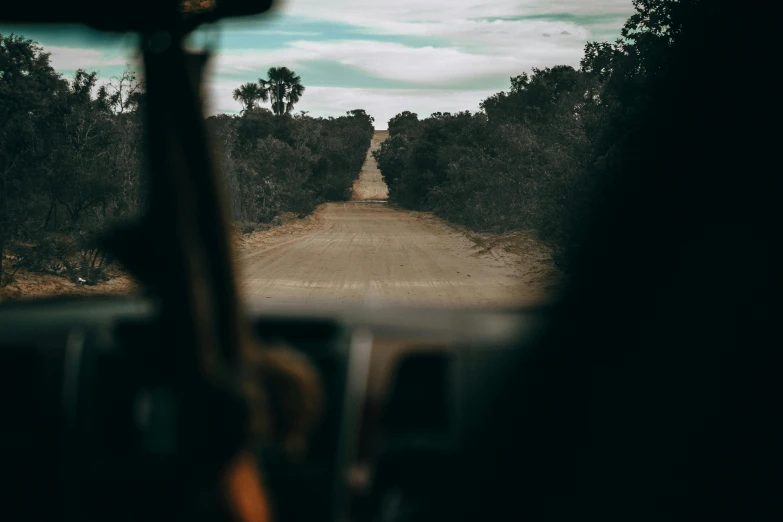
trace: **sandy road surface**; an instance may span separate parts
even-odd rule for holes
[[[377,302],[386,302],[452,306],[509,305],[541,302],[546,286],[539,276],[547,270],[540,262],[508,253],[483,248],[464,234],[429,214],[399,210],[391,207],[384,201],[388,192],[370,152],[355,188],[355,200],[342,203],[328,203],[319,208],[314,216],[246,240],[240,248],[240,279],[243,292],[249,297],[269,299],[268,304],[281,305],[341,303],[353,306],[365,306]],[[371,150],[378,147],[386,133],[378,132],[373,140]]]

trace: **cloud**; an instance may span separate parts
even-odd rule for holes
[[[577,65],[582,54],[583,40],[558,35],[554,38],[544,38],[538,31],[539,27],[525,27],[523,32],[518,24],[491,24],[493,28],[483,26],[484,31],[472,30],[475,53],[453,47],[420,46],[416,47],[393,42],[382,42],[370,40],[332,41],[321,42],[301,40],[290,42],[286,48],[269,50],[223,50],[214,58],[213,73],[220,76],[244,74],[250,79],[263,75],[270,66],[282,64],[294,69],[307,61],[332,61],[344,66],[354,67],[373,77],[418,85],[454,85],[464,81],[485,78],[499,78],[518,74],[533,67],[560,64]],[[487,52],[487,47],[493,48],[495,52]],[[453,33],[459,32],[461,28],[454,28]],[[491,31],[495,27],[499,28],[497,32]]]
[[[271,65],[285,64],[290,68],[294,68],[303,61],[315,60],[319,58],[318,54],[293,47],[278,49],[265,49],[261,50],[255,49],[241,49],[221,50],[213,57],[211,66],[213,74],[224,75],[235,75],[239,73],[250,73],[261,77]]]
[[[231,97],[231,92],[241,83],[263,77],[270,66],[285,65],[301,73],[307,89],[300,108],[316,115],[339,115],[350,109],[363,108],[375,116],[381,127],[393,115],[403,110],[412,110],[426,116],[432,112],[475,109],[483,98],[503,88],[510,77],[533,68],[563,64],[577,66],[587,39],[612,38],[633,8],[631,0],[504,0],[492,2],[485,0],[383,0],[335,0],[325,3],[320,0],[289,0],[278,7],[283,18],[255,18],[224,23],[227,43],[215,56],[209,76],[213,96],[212,111],[238,112],[240,106]],[[113,74],[128,62],[139,63],[126,49],[77,43],[72,47],[46,45],[56,69],[68,73],[78,68],[101,71],[101,77]]]
[[[308,87],[300,103],[296,106],[296,110],[308,111],[311,116],[339,116],[352,109],[364,109],[375,118],[375,126],[379,129],[385,129],[389,119],[400,112],[407,110],[418,113],[420,117],[425,117],[434,112],[457,112],[467,110],[476,111],[481,101],[496,91],[496,89],[467,90],[463,91],[426,89],[370,89],[327,87]],[[218,81],[209,83],[209,99],[207,105],[207,113],[214,114],[219,112],[238,113],[240,109],[239,103],[233,100],[232,93],[236,85],[226,81]]]
[[[51,53],[51,62],[53,67],[59,71],[68,71],[81,68],[90,70],[104,66],[124,65],[127,63],[136,63],[138,60],[133,53],[119,51],[101,51],[96,49],[53,46],[46,45],[45,51]]]
[[[511,71],[518,71],[526,65],[523,60],[507,56],[488,56],[463,52],[454,48],[427,47],[410,47],[395,42],[359,41],[321,42],[303,41],[292,42],[289,47],[279,50],[221,52],[214,60],[214,73],[220,75],[250,72],[260,75],[270,66],[283,63],[292,68],[306,61],[324,60],[336,62],[342,65],[355,67],[375,77],[418,84],[435,85],[444,84],[469,78],[504,75]]]
[[[270,29],[265,30],[258,30],[257,33],[259,34],[268,35],[291,36],[295,36],[314,37],[321,36],[322,33],[318,32],[308,31],[293,31]]]
[[[544,20],[470,20],[464,19],[445,22],[427,22],[417,23],[381,21],[366,31],[375,33],[425,37],[442,40],[450,45],[478,50],[484,53],[533,56],[544,53],[549,60],[554,49],[564,53],[580,51],[585,40],[591,37],[590,29],[570,21]],[[559,34],[557,42],[541,42],[541,34]]]
[[[631,0],[592,0],[588,2],[581,0],[524,0],[487,2],[486,0],[354,0],[336,0],[329,2],[318,0],[290,0],[281,4],[280,9],[287,14],[339,21],[371,26],[379,20],[411,22],[442,22],[462,19],[479,18],[493,18],[567,13],[576,15],[585,14],[629,12],[631,9]]]
[[[570,21],[546,20],[453,20],[446,22],[411,22],[379,19],[370,27],[354,27],[351,31],[361,39],[328,39],[299,38],[282,40],[279,48],[222,48],[214,60],[215,74],[247,81],[263,76],[269,67],[283,64],[296,70],[309,62],[334,63],[354,69],[369,77],[397,82],[395,87],[425,85],[461,88],[473,88],[483,77],[497,85],[497,79],[515,75],[532,68],[561,64],[577,66],[583,53],[584,42],[592,37],[589,28]],[[415,43],[402,37],[412,37]],[[393,36],[401,37],[395,42]]]
[[[453,82],[464,79],[506,74],[508,70],[519,68],[522,64],[519,59],[509,56],[491,56],[467,53],[454,48],[432,47],[412,47],[396,43],[371,41],[324,42],[297,42],[293,45],[302,51],[318,55],[321,59],[332,60],[344,65],[356,67],[376,77],[413,83],[434,85]]]

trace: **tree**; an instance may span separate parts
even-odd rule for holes
[[[632,142],[632,136],[649,136],[653,129],[667,121],[648,108],[658,93],[671,91],[670,72],[678,57],[676,50],[698,26],[707,26],[703,18],[711,13],[713,3],[696,0],[634,0],[635,13],[629,18],[616,42],[588,42],[578,70],[561,64],[512,76],[510,90],[492,95],[479,104],[484,114],[463,116],[436,113],[422,120],[406,110],[388,121],[390,136],[374,154],[389,188],[390,201],[409,208],[435,211],[437,215],[472,228],[489,230],[532,229],[555,247],[557,264],[566,269],[586,243],[584,224],[602,208],[604,191],[617,185],[629,172],[638,173],[657,161],[662,153],[639,138]],[[690,97],[703,95],[697,89],[688,93]],[[693,67],[702,67],[703,60],[693,60]],[[646,121],[639,118],[644,112],[652,116]],[[671,108],[657,107],[660,114]],[[686,146],[687,139],[675,146]]]
[[[117,114],[136,111],[143,102],[145,91],[145,85],[137,76],[131,65],[127,63],[121,76],[112,78],[108,86],[104,85],[100,86],[97,93],[97,99],[101,107],[112,111]]]
[[[41,181],[30,175],[34,162],[33,151],[38,129],[45,128],[48,117],[66,94],[67,86],[50,64],[49,54],[33,41],[14,34],[6,36],[0,34],[0,284],[4,281],[2,263],[8,242],[16,236],[19,228],[29,215],[30,206],[37,202]]]
[[[310,213],[320,202],[350,199],[352,186],[360,171],[373,134],[372,118],[362,109],[348,111],[344,117],[314,118],[302,113],[294,115],[275,115],[269,109],[258,108],[238,116],[213,116],[208,119],[208,124],[218,144],[224,178],[231,200],[234,218],[241,224],[241,230],[253,230],[260,224],[273,222],[281,214],[292,212],[300,215]]]
[[[144,207],[145,199],[142,153],[143,146],[141,113],[145,102],[145,86],[130,67],[103,85],[96,73],[80,69],[67,80],[53,70],[45,49],[21,36],[0,36],[0,258],[10,270],[4,275],[0,264],[0,282],[11,282],[15,271],[57,273],[95,283],[109,276],[104,270],[110,261],[96,240],[112,222],[133,217]],[[219,115],[206,121],[218,144],[220,162],[236,217],[246,228],[272,222],[283,213],[307,214],[324,201],[346,199],[361,168],[373,131],[371,117],[359,109],[337,118],[313,118],[305,115],[290,116],[303,91],[299,78],[284,67],[271,72],[265,88],[253,83],[241,86],[235,93],[245,106],[242,116]],[[274,96],[279,114],[257,106],[257,100],[268,99],[279,84],[280,94]]]
[[[10,262],[11,273],[20,268],[30,271],[58,271],[64,268],[69,275],[93,281],[102,276],[94,270],[104,265],[105,257],[94,241],[97,233],[105,229],[111,219],[124,219],[137,213],[142,203],[141,150],[142,146],[139,107],[144,98],[143,86],[130,68],[107,85],[98,87],[98,74],[79,69],[67,82],[51,66],[48,53],[34,42],[15,35],[0,36],[0,258]],[[8,282],[10,277],[4,277],[0,266],[0,282]]]
[[[266,101],[269,95],[268,95],[267,91],[257,84],[249,81],[233,91],[233,99],[241,102],[243,106],[242,113],[253,110],[256,106],[257,100]]]
[[[389,135],[392,136],[402,133],[406,133],[412,129],[416,128],[419,122],[418,115],[409,111],[404,111],[396,115],[389,120],[388,127]]]
[[[290,113],[305,91],[305,87],[301,83],[301,78],[286,67],[271,67],[267,73],[267,79],[259,79],[260,87],[272,102],[272,111],[278,115]]]
[[[359,109],[354,110],[346,111],[346,115],[366,120],[371,126],[375,121],[373,117],[367,114],[365,110]]]

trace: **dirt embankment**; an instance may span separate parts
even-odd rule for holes
[[[109,295],[119,295],[133,293],[138,290],[138,285],[131,277],[118,271],[114,271],[111,278],[107,281],[92,285],[86,285],[73,282],[65,277],[52,274],[26,272],[21,270],[14,275],[14,281],[9,283],[0,289],[0,300],[27,299],[51,296]]]

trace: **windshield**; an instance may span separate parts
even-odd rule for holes
[[[193,34],[189,46],[214,50],[207,80],[206,119],[232,212],[240,288],[246,298],[283,306],[402,304],[445,307],[502,307],[545,303],[555,298],[581,243],[580,227],[618,136],[610,114],[617,114],[617,82],[611,82],[613,61],[627,55],[628,39],[614,43],[634,9],[631,0],[580,2],[444,0],[384,2],[290,0],[265,16],[223,21]],[[146,196],[142,130],[145,89],[135,35],[108,35],[81,27],[0,26],[0,300],[67,294],[127,294],[139,291],[132,277],[99,244],[101,231],[142,214]]]

